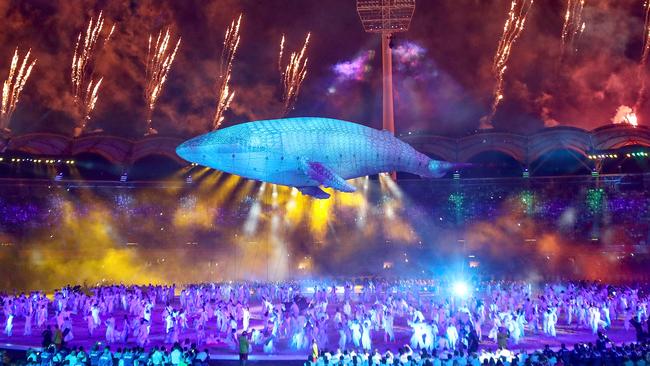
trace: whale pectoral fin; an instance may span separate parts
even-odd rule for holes
[[[314,186],[306,186],[302,187],[296,187],[299,191],[305,195],[308,195],[318,199],[326,199],[330,197],[330,194],[327,193],[318,187]]]
[[[318,182],[324,186],[329,187],[344,192],[352,192],[356,191],[356,187],[347,182],[341,177],[328,167],[318,162],[304,161],[303,168],[304,173],[312,179]]]

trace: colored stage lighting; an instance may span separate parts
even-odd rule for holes
[[[461,298],[465,298],[469,296],[470,292],[470,288],[469,288],[468,284],[462,281],[458,281],[453,284],[452,289],[454,295]]]

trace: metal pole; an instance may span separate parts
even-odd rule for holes
[[[383,129],[390,132],[390,133],[395,136],[394,116],[393,90],[392,75],[392,55],[390,42],[392,34],[388,32],[381,32],[382,46],[383,91],[383,96],[382,100],[383,108],[382,119]],[[393,180],[396,180],[396,172],[390,172],[391,176]]]
[[[390,45],[391,33],[382,33],[382,54],[383,76],[383,129],[395,134],[393,102],[392,71],[392,57]]]

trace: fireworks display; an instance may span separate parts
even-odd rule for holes
[[[218,129],[223,121],[225,112],[229,107],[233,99],[235,94],[234,90],[231,90],[229,84],[231,76],[233,62],[240,40],[240,26],[242,15],[241,13],[238,18],[232,21],[226,32],[221,57],[220,72],[218,80],[218,97],[217,104],[212,126],[213,131]]]
[[[91,17],[85,32],[80,32],[77,38],[71,66],[71,77],[74,105],[78,115],[76,126],[74,133],[75,137],[79,136],[84,130],[97,103],[99,89],[102,82],[102,78],[94,79],[94,63],[98,45],[98,41],[101,36],[105,20],[101,11],[96,21]],[[114,23],[104,40],[103,44],[106,45],[114,31],[115,25]]]
[[[306,77],[307,71],[307,66],[308,58],[306,57],[306,53],[309,43],[311,33],[308,33],[305,39],[303,46],[299,52],[292,52],[287,65],[282,73],[282,82],[283,94],[282,98],[284,105],[283,116],[286,116],[294,107],[298,97],[302,83]],[[279,62],[281,65],[285,39],[283,35],[280,49]]]
[[[582,13],[584,8],[585,0],[567,0],[567,5],[561,37],[560,62],[563,60],[567,52],[573,52],[576,50],[574,44],[575,41],[584,31],[586,24],[582,19]]]
[[[147,134],[154,134],[158,132],[152,128],[152,116],[157,101],[162,91],[168,75],[180,45],[181,41],[180,36],[173,48],[170,47],[171,36],[169,27],[164,31],[160,30],[154,44],[153,35],[149,36],[148,48],[146,60],[146,74],[145,97],[147,108],[147,115],[146,119],[147,127]]]
[[[638,127],[638,120],[635,112],[630,106],[622,105],[617,108],[615,116],[611,119],[612,123],[617,124],[628,124],[634,127]]]
[[[30,82],[30,117],[34,120],[33,130],[53,128],[56,132],[82,134],[93,129],[96,121],[110,132],[130,137],[140,133],[119,126],[126,121],[154,133],[153,127],[195,132],[218,129],[234,122],[297,114],[328,115],[369,123],[377,117],[381,60],[373,58],[372,45],[365,43],[357,12],[341,11],[342,21],[329,25],[315,8],[299,5],[286,9],[290,16],[309,17],[307,29],[278,20],[273,4],[250,2],[225,7],[219,0],[205,0],[210,13],[187,2],[138,2],[128,9],[88,0],[75,21],[61,3],[39,17],[38,6],[22,12],[18,4],[10,1],[2,33],[3,55],[1,83],[6,79],[15,45],[20,45],[20,59],[14,72],[16,77],[28,47],[32,49],[30,61],[38,54],[38,67]],[[523,134],[556,123],[591,130],[612,117],[618,105],[629,105],[642,123],[649,110],[647,85],[650,50],[650,0],[635,0],[627,2],[601,2],[585,0],[537,1],[529,0],[489,1],[479,6],[467,1],[457,4],[458,12],[445,15],[446,6],[438,2],[421,2],[409,32],[392,39],[391,48],[395,83],[394,98],[398,132],[423,130],[442,135],[460,135],[476,129],[480,118],[482,128],[497,126]],[[2,125],[7,125],[9,93],[5,92],[5,110]],[[175,58],[182,35],[183,57]],[[324,48],[317,54],[313,48],[316,40]],[[428,28],[428,21],[437,23],[436,32]],[[244,30],[252,35],[241,45]],[[306,74],[314,78],[306,90]],[[69,125],[57,122],[59,112]],[[319,35],[311,40],[306,31]]]
[[[523,31],[527,16],[533,4],[533,0],[512,0],[511,5],[497,49],[492,66],[492,71],[496,79],[493,95],[493,100],[489,114],[481,119],[481,128],[491,128],[493,118],[496,113],[497,107],[504,98],[503,91],[504,76],[513,45]]]
[[[31,50],[28,50],[21,64],[18,49],[16,47],[10,66],[8,78],[4,81],[2,91],[2,100],[0,112],[0,128],[7,133],[11,117],[15,109],[22,91],[36,63],[36,60],[29,61]],[[20,68],[17,67],[20,62]]]

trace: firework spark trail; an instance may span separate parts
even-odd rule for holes
[[[508,13],[508,17],[505,23],[503,33],[498,45],[495,55],[492,67],[492,71],[496,79],[490,114],[481,118],[481,128],[492,128],[492,122],[498,106],[504,97],[503,90],[504,76],[513,45],[523,31],[527,16],[533,4],[533,0],[512,0],[510,9]]]
[[[71,68],[71,78],[74,104],[80,116],[77,122],[77,127],[75,130],[75,136],[78,136],[85,128],[96,105],[98,94],[102,79],[95,80],[93,77],[94,71],[94,61],[98,45],[98,41],[104,26],[104,20],[103,13],[100,12],[96,21],[91,17],[84,35],[83,31],[79,33],[75,47]],[[105,46],[111,38],[115,28],[114,23],[108,34],[104,39],[103,44]]]
[[[644,31],[643,52],[638,67],[638,77],[641,81],[641,85],[639,89],[637,99],[633,109],[636,114],[642,106],[645,100],[645,95],[647,86],[646,83],[646,70],[648,58],[650,54],[650,0],[644,0],[644,6],[645,14]]]
[[[299,52],[292,52],[289,58],[289,61],[282,75],[282,81],[284,108],[283,115],[286,116],[293,108],[299,94],[302,83],[306,76],[308,59],[306,55],[311,33],[308,33],[302,48]]]
[[[582,18],[582,13],[584,8],[585,0],[567,0],[567,6],[564,23],[561,36],[560,63],[561,63],[566,53],[575,51],[574,42],[584,31],[586,25]]]
[[[85,93],[85,97],[83,105],[85,107],[84,114],[85,118],[83,119],[87,122],[90,118],[90,114],[94,109],[96,105],[98,98],[98,92],[102,82],[103,78],[99,78],[99,79],[93,83],[92,79],[88,84]],[[84,123],[81,128],[85,127]]]
[[[8,131],[9,124],[13,113],[15,110],[23,89],[36,63],[36,59],[29,61],[31,49],[26,53],[17,74],[16,71],[20,58],[18,48],[16,48],[11,63],[8,78],[4,81],[2,91],[2,102],[0,106],[0,130]]]
[[[147,105],[147,134],[156,132],[152,127],[152,116],[157,101],[162,91],[173,62],[181,42],[180,36],[173,49],[169,47],[171,36],[169,28],[167,28],[163,35],[162,29],[159,33],[154,44],[152,34],[149,38],[146,65],[146,74],[145,97]]]
[[[104,41],[104,45],[106,45],[110,40],[115,30],[115,28],[116,24],[114,23],[111,28],[109,32]]]
[[[280,44],[280,48],[278,60],[278,70],[282,75],[282,63],[284,48],[285,39],[285,35],[283,33]]]
[[[229,82],[231,77],[233,61],[240,42],[240,26],[242,15],[241,13],[238,18],[232,21],[231,25],[227,29],[224,41],[221,58],[220,73],[218,83],[218,97],[216,110],[213,121],[212,129],[215,130],[219,128],[224,119],[223,115],[230,105],[236,92],[230,90]]]

